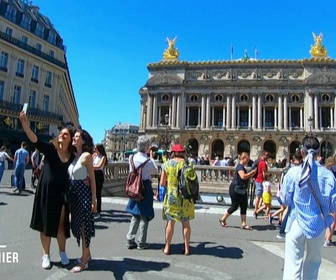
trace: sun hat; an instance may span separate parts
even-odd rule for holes
[[[171,152],[185,152],[185,151],[184,147],[180,144],[176,144],[171,147]]]

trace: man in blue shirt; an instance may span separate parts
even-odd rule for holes
[[[318,273],[321,262],[321,254],[326,228],[331,226],[333,219],[330,213],[336,213],[336,183],[334,175],[316,160],[319,152],[320,144],[318,140],[315,136],[309,135],[302,140],[302,147],[301,152],[304,158],[303,165],[290,168],[284,178],[281,190],[281,197],[283,204],[291,208],[286,227],[285,261],[283,279],[318,279]],[[306,257],[304,258],[305,245],[307,248]]]
[[[22,190],[23,186],[24,175],[26,163],[27,165],[29,161],[29,154],[26,149],[27,145],[25,141],[21,143],[21,148],[16,151],[14,157],[15,168],[14,173],[16,178],[15,183],[16,188],[14,192],[18,190],[20,195]]]

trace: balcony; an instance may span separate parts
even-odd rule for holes
[[[41,51],[40,51],[33,47],[5,33],[0,31],[0,39],[2,39],[34,55],[38,56],[43,59],[48,61],[62,68],[67,69],[67,67],[66,63],[63,62],[54,58],[47,54]]]
[[[63,116],[58,114],[53,113],[44,111],[36,108],[28,108],[28,114],[34,116],[40,117],[44,117],[58,122],[59,121],[63,121]],[[3,110],[9,110],[13,112],[17,112],[17,113],[21,112],[23,105],[24,104],[16,104],[12,102],[4,101],[0,101],[0,108]]]

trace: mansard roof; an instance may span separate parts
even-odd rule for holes
[[[0,3],[0,17],[3,17],[17,25],[21,27],[34,34],[36,28],[37,22],[45,28],[45,32],[43,33],[41,38],[47,41],[50,32],[52,32],[57,36],[55,45],[64,50],[66,49],[63,45],[63,40],[58,32],[54,27],[49,18],[44,15],[39,11],[39,7],[32,5],[32,1],[22,0],[2,0]],[[30,26],[21,26],[23,15],[31,19]],[[15,13],[11,14],[7,14],[9,5]]]

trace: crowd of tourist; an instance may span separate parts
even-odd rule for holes
[[[181,222],[183,239],[183,255],[190,255],[191,226],[189,222],[195,218],[194,200],[183,197],[179,187],[179,177],[183,166],[187,165],[191,166],[195,176],[194,165],[222,167],[235,167],[229,170],[213,169],[202,169],[202,179],[214,177],[230,180],[229,194],[231,199],[231,205],[218,221],[223,228],[229,227],[228,218],[240,207],[241,229],[252,230],[246,219],[248,182],[255,182],[255,207],[253,215],[256,220],[262,214],[266,222],[271,224],[276,220],[279,227],[278,238],[286,238],[285,248],[284,279],[317,279],[321,260],[322,247],[328,248],[336,246],[332,239],[336,223],[336,165],[334,157],[329,157],[323,161],[319,156],[320,143],[314,135],[308,135],[302,141],[302,148],[296,149],[292,159],[287,163],[286,159],[276,161],[271,159],[268,151],[264,150],[259,158],[253,163],[248,152],[243,152],[236,156],[230,156],[220,159],[217,155],[212,161],[208,155],[199,157],[187,156],[187,150],[180,144],[173,145],[169,155],[165,155],[161,167],[160,187],[164,189],[162,193],[162,218],[166,220],[165,243],[162,252],[169,256],[176,222]],[[42,250],[42,268],[51,269],[50,246],[53,237],[57,239],[61,263],[65,266],[69,265],[70,261],[66,253],[66,239],[70,237],[70,230],[77,241],[82,253],[70,271],[76,273],[88,269],[92,258],[90,250],[91,240],[95,235],[94,219],[100,217],[101,207],[101,192],[104,180],[103,170],[108,160],[102,144],[94,145],[91,135],[85,130],[70,128],[63,128],[57,137],[48,143],[40,140],[30,128],[25,113],[20,112],[20,121],[27,136],[36,149],[30,159],[24,141],[12,159],[2,146],[0,153],[0,182],[3,172],[5,159],[14,161],[17,180],[16,190],[20,193],[23,186],[23,174],[27,163],[31,160],[33,164],[33,175],[39,169],[39,178],[34,201],[30,227],[39,232]],[[130,171],[142,164],[142,181],[145,191],[143,200],[129,199],[126,211],[131,214],[131,218],[128,231],[125,235],[127,248],[143,250],[150,247],[147,237],[149,223],[154,217],[153,201],[155,197],[152,184],[152,176],[158,173],[157,162],[151,140],[146,136],[139,136],[137,143],[137,153],[131,156],[129,163]],[[273,182],[270,168],[281,168],[281,179]],[[272,193],[275,189],[280,209],[272,210]]]

